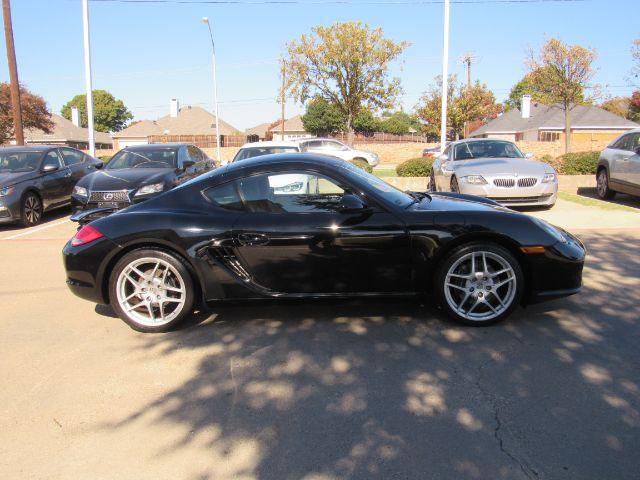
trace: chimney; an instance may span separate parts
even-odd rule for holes
[[[530,118],[531,114],[531,96],[529,95],[523,95],[521,103],[521,110],[522,118]]]
[[[178,99],[171,99],[170,102],[170,116],[174,118],[178,116],[179,110],[179,103]]]
[[[77,127],[80,127],[80,120],[79,111],[77,107],[72,107],[71,110],[71,119],[72,123]]]

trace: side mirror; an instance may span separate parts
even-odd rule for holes
[[[97,169],[102,169],[104,167],[104,163],[102,162],[94,164],[94,167]]]
[[[640,155],[640,146],[634,148],[634,152],[638,155]]]
[[[196,162],[192,160],[184,160],[183,163],[183,168],[186,169],[195,165]]]
[[[343,213],[356,213],[364,211],[368,208],[362,201],[359,197],[353,194],[346,193],[342,198],[340,202],[340,211]]]
[[[46,173],[57,171],[59,169],[59,165],[49,164],[47,164],[43,166],[42,171]]]
[[[529,152],[525,154],[525,158],[529,159],[534,158],[535,155],[533,153]]]
[[[437,159],[441,161],[441,162],[445,162],[448,161],[448,155],[446,154],[438,154]]]

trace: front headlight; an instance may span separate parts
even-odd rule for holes
[[[546,232],[556,239],[558,241],[563,243],[567,243],[568,241],[567,237],[558,229],[552,225],[545,221],[535,217],[530,217],[534,222]]]
[[[542,183],[547,183],[554,182],[556,179],[556,174],[554,173],[545,173],[542,180]]]
[[[470,175],[469,176],[461,177],[461,181],[468,184],[481,185],[487,184],[487,182],[482,175]]]
[[[15,187],[13,186],[6,186],[2,188],[0,188],[0,197],[8,196],[9,195],[15,191]]]
[[[79,186],[76,185],[74,188],[73,193],[76,195],[84,197],[88,197],[88,192],[86,188]]]
[[[152,194],[162,192],[164,188],[164,184],[162,183],[157,183],[155,184],[147,185],[142,187],[136,192],[135,196],[139,196]]]

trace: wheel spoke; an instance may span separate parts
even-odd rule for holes
[[[134,292],[125,298],[124,301],[127,302],[132,298],[139,295],[140,294],[136,291],[134,291]]]
[[[151,302],[147,302],[146,304],[148,312],[149,312],[150,319],[153,321],[155,321],[155,318],[153,313],[153,309],[151,305]]]
[[[464,312],[463,307],[466,302],[471,295],[470,292],[467,292],[460,303],[458,304],[457,309]]]
[[[134,280],[132,276],[128,273],[127,272],[123,272],[123,274],[128,281],[135,287],[138,288],[140,287],[140,283],[136,280]]]
[[[476,299],[476,301],[472,306],[466,313],[467,315],[471,314],[472,311],[478,306],[480,302]]]
[[[137,268],[133,266],[132,265],[131,270],[134,272],[141,278],[145,278],[146,276],[146,274],[141,271]]]
[[[497,314],[498,312],[491,304],[487,298],[484,302],[493,312]]]
[[[470,279],[471,277],[471,275],[465,275],[453,273],[448,273],[447,277],[453,277],[463,279]]]
[[[486,273],[484,274],[488,273],[488,270],[486,258],[486,253],[484,252],[482,252],[483,267],[483,271]]]
[[[132,306],[131,305],[127,308],[127,312],[130,312],[138,308],[144,304],[147,303],[143,300],[138,303]]]
[[[464,288],[460,286],[451,283],[447,283],[445,284],[449,287],[455,288],[462,291],[467,292],[467,289]]]
[[[494,289],[496,289],[502,286],[503,285],[515,280],[515,277],[510,277],[493,285]]]
[[[184,289],[183,288],[175,287],[167,285],[164,285],[164,289],[168,291],[180,293],[185,293]]]
[[[472,276],[476,273],[475,256],[475,252],[472,252],[471,254],[471,258]]]
[[[504,268],[506,269],[500,270],[501,271],[491,273],[489,277],[494,278],[500,275],[511,271],[513,269],[509,268]]]
[[[161,320],[163,321],[165,320],[164,307],[164,303],[165,303],[162,299],[159,303],[159,308]]]
[[[172,298],[168,297],[170,298],[165,298],[164,301],[166,303],[183,303],[183,299],[181,298]]]

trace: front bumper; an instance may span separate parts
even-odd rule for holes
[[[528,303],[535,303],[568,296],[579,293],[582,286],[582,274],[587,251],[579,239],[565,231],[560,229],[569,241],[565,243],[559,242],[546,249],[545,253],[528,255],[529,269],[531,273]]]
[[[20,219],[21,216],[20,203],[19,199],[14,199],[10,196],[6,197],[0,197],[0,224],[5,224],[12,223]]]
[[[502,205],[507,206],[553,206],[557,199],[558,184],[557,181],[545,183],[538,183],[531,187],[521,187],[517,186],[505,188],[506,187],[498,187],[492,184],[489,178],[488,183],[483,185],[477,185],[465,183],[461,181],[459,183],[460,192],[462,193],[485,197],[496,201]]]

